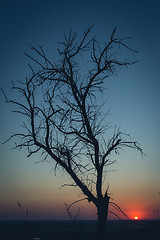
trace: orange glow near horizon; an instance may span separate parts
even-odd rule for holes
[[[143,210],[138,209],[137,211],[128,211],[127,214],[131,220],[142,220],[150,218],[150,216],[144,211],[146,210],[141,209]]]

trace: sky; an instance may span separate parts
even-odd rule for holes
[[[95,24],[94,31],[102,42],[110,34],[117,25],[117,35],[124,37],[132,37],[129,44],[140,52],[136,56],[139,62],[131,67],[124,69],[116,76],[107,81],[106,86],[107,109],[111,108],[110,122],[114,125],[120,126],[123,131],[131,134],[132,138],[137,140],[141,145],[145,154],[142,159],[140,154],[132,150],[126,150],[116,157],[117,163],[114,167],[115,171],[107,175],[107,183],[110,187],[110,191],[116,203],[133,219],[136,214],[140,219],[154,218],[153,211],[160,210],[160,159],[159,154],[160,132],[159,124],[160,120],[160,78],[159,58],[160,54],[160,17],[159,12],[160,8],[158,0],[147,1],[105,0],[66,1],[62,0],[56,1],[48,0],[44,1],[38,0],[26,1],[6,0],[0,2],[0,29],[1,33],[0,42],[0,85],[9,95],[13,95],[9,88],[11,81],[24,80],[29,73],[27,62],[24,52],[29,50],[28,43],[43,45],[50,57],[56,60],[57,56],[57,42],[63,41],[63,34],[71,28],[82,34],[90,25]],[[1,111],[0,126],[0,220],[17,219],[25,219],[24,210],[29,209],[29,219],[68,219],[65,209],[65,202],[69,204],[78,199],[80,191],[74,188],[61,188],[62,184],[71,181],[65,173],[58,172],[56,175],[52,170],[52,165],[45,163],[35,163],[41,156],[35,156],[27,159],[27,151],[11,150],[14,143],[1,144],[21,125],[21,119],[12,112],[12,107],[5,104],[4,99],[0,91],[0,107]],[[86,201],[78,205],[82,219],[96,219],[96,209]],[[18,207],[17,202],[21,203],[23,210]]]

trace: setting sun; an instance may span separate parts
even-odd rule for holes
[[[135,216],[134,219],[137,220],[139,219],[138,216]]]

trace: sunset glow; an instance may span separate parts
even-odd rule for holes
[[[130,219],[137,227],[142,221],[160,220],[160,169],[159,148],[160,130],[159,126],[160,118],[160,107],[159,54],[160,48],[159,43],[160,37],[159,24],[160,20],[159,7],[159,1],[146,1],[144,6],[142,1],[116,1],[64,1],[41,1],[32,1],[32,7],[28,2],[7,0],[1,2],[0,13],[0,24],[3,35],[0,39],[1,54],[0,107],[1,111],[0,126],[0,221],[66,220],[70,219],[65,203],[69,206],[75,202],[70,209],[73,219],[77,214],[77,220],[97,220],[97,208],[93,202],[97,203],[97,181],[96,176],[104,169],[102,191],[103,196],[107,193],[110,198],[108,220]],[[44,72],[44,79],[50,80],[40,92],[34,91],[36,95],[35,103],[37,107],[33,115],[27,111],[29,102],[33,97],[26,88],[26,92],[29,98],[23,101],[23,91],[18,96],[14,88],[12,82],[23,87],[25,82],[33,78],[38,80],[40,71]],[[27,147],[16,149],[16,146],[21,146],[20,136],[29,138],[35,136],[40,138],[45,145],[48,137],[52,152],[63,159],[70,168],[69,172],[55,163],[51,156],[43,154],[43,148],[33,148],[33,154],[27,151]],[[69,41],[71,31],[75,36],[77,43],[72,59],[73,68],[74,88],[78,89],[77,96],[73,91],[69,90],[72,72],[68,60],[69,55],[59,54],[63,49],[65,38]],[[37,60],[33,61],[28,54],[36,58],[30,44],[34,47],[43,47],[46,56],[54,67],[44,60],[43,64],[49,64],[43,68],[38,63],[44,56],[37,56]],[[117,40],[124,39],[126,46],[119,44],[117,49],[112,48],[107,52],[102,50],[112,38],[113,29]],[[87,114],[93,110],[93,115],[88,114],[88,120],[83,118],[81,124],[77,116],[82,117],[81,110],[76,113],[79,106],[75,106],[77,100],[82,102]],[[88,45],[85,52],[82,46],[83,56],[75,54],[81,46],[79,43],[88,29],[94,25],[90,33],[83,43]],[[102,94],[100,85],[96,87],[92,82],[94,91],[88,91],[87,84],[93,79],[101,82],[105,89]],[[82,183],[78,181],[85,190],[80,189],[68,173],[78,168],[76,173]],[[36,135],[32,134],[34,127],[25,131],[25,121],[28,127],[32,116],[37,119],[34,124],[37,129]],[[44,129],[53,113],[49,136]],[[64,56],[64,64],[69,64],[65,72],[63,65],[54,75],[50,74],[61,65]],[[57,82],[62,71],[62,78],[68,77],[62,85],[58,83],[54,84],[54,77]],[[114,58],[115,70],[111,71],[110,59],[109,54]],[[25,104],[23,117],[20,113],[22,109],[17,110],[20,103]],[[144,155],[133,149],[135,145],[143,149]],[[73,163],[71,167],[70,161],[67,157],[71,150]],[[124,60],[126,68],[117,63],[119,59]],[[96,153],[96,163],[94,153],[95,149],[95,143],[100,154]],[[108,69],[106,76],[103,66],[106,62]],[[96,72],[98,68],[103,76],[99,78]],[[69,129],[68,138],[62,134]],[[88,148],[84,143],[80,144],[80,140],[87,141]],[[81,173],[80,168],[84,170],[86,177]],[[30,87],[41,88],[41,84]],[[17,134],[15,139],[11,137],[13,133]],[[54,90],[62,92],[54,95]],[[66,100],[73,92],[76,98],[72,96]],[[13,105],[11,100],[19,102]],[[73,110],[75,118],[70,116]],[[101,163],[99,167],[95,166],[97,162]],[[116,53],[120,46],[120,54]],[[60,103],[63,96],[67,97]],[[87,127],[90,120],[91,128]],[[31,67],[36,69],[34,74]],[[81,83],[85,85],[81,90]],[[75,128],[79,128],[79,135]],[[62,128],[59,133],[59,124]],[[130,65],[129,61],[136,63]],[[94,47],[99,49],[94,52]],[[90,102],[95,93],[95,98]],[[98,111],[103,112],[98,116]],[[64,118],[59,118],[65,113]],[[51,102],[50,96],[54,96]],[[62,149],[66,143],[66,149]],[[115,145],[115,151],[111,150]],[[95,197],[89,197],[92,193]],[[21,203],[22,209],[17,203]],[[87,122],[86,128],[83,123]],[[86,98],[86,105],[83,103]],[[84,192],[90,195],[85,196]],[[42,134],[38,133],[42,129]],[[93,135],[89,132],[93,130]],[[48,91],[44,94],[47,87]],[[90,96],[86,97],[87,92]],[[27,209],[29,214],[26,216]],[[106,168],[103,168],[105,162]]]

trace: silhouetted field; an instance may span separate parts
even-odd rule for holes
[[[96,221],[80,221],[73,225],[70,221],[4,221],[0,221],[0,239],[3,240],[73,240],[71,239],[80,240],[85,240],[96,239],[95,229],[96,227]],[[127,240],[133,240],[131,239],[138,240],[149,239],[154,240],[154,239],[158,240],[160,235],[160,221],[131,221],[133,222],[124,221],[123,223],[119,221],[109,221],[106,230],[105,234],[104,239],[109,240],[116,240],[120,239]]]

